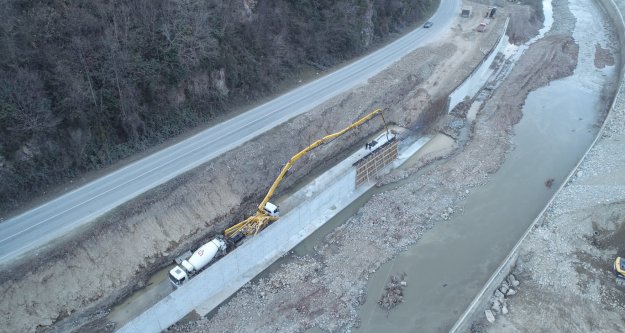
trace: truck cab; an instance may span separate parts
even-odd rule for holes
[[[214,239],[198,248],[191,256],[181,261],[179,265],[170,270],[168,275],[171,282],[176,289],[188,280],[191,276],[196,274],[208,265],[217,255],[225,253],[227,249],[227,245],[225,241],[219,237],[214,238]]]
[[[175,266],[169,273],[169,277],[170,281],[176,288],[180,286],[188,279],[188,275],[187,274],[180,266]]]

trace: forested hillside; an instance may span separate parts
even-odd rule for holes
[[[362,53],[373,44],[419,20],[437,4],[437,0],[125,0],[112,1],[92,0],[60,1],[4,0],[0,11],[0,211],[6,212],[50,186],[61,183],[78,174],[105,166],[167,139],[244,103],[248,103],[275,91],[278,83],[309,66],[326,67]]]

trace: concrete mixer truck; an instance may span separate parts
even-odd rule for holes
[[[197,273],[210,263],[217,255],[225,253],[227,249],[227,244],[221,237],[217,237],[199,248],[187,259],[180,260],[180,264],[169,271],[169,279],[175,288],[179,287],[192,276]]]

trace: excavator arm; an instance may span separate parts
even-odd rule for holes
[[[385,128],[386,124],[383,115],[383,109],[377,109],[338,132],[326,136],[314,142],[299,152],[292,156],[282,169],[280,173],[271,186],[266,195],[257,208],[256,214],[237,224],[225,230],[224,234],[229,240],[240,233],[245,236],[255,234],[272,222],[277,220],[279,217],[266,211],[265,207],[273,196],[276,189],[295,162],[315,148],[334,139],[359,126],[379,114],[382,118]]]

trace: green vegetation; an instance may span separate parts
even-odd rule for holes
[[[44,1],[6,0],[0,14],[0,211],[6,212],[51,185],[61,183],[76,175],[105,166],[167,139],[244,103],[249,103],[273,92],[278,83],[298,72],[305,66],[327,67],[362,53],[373,43],[419,20],[437,4],[437,0],[150,0],[74,1],[49,0]]]

